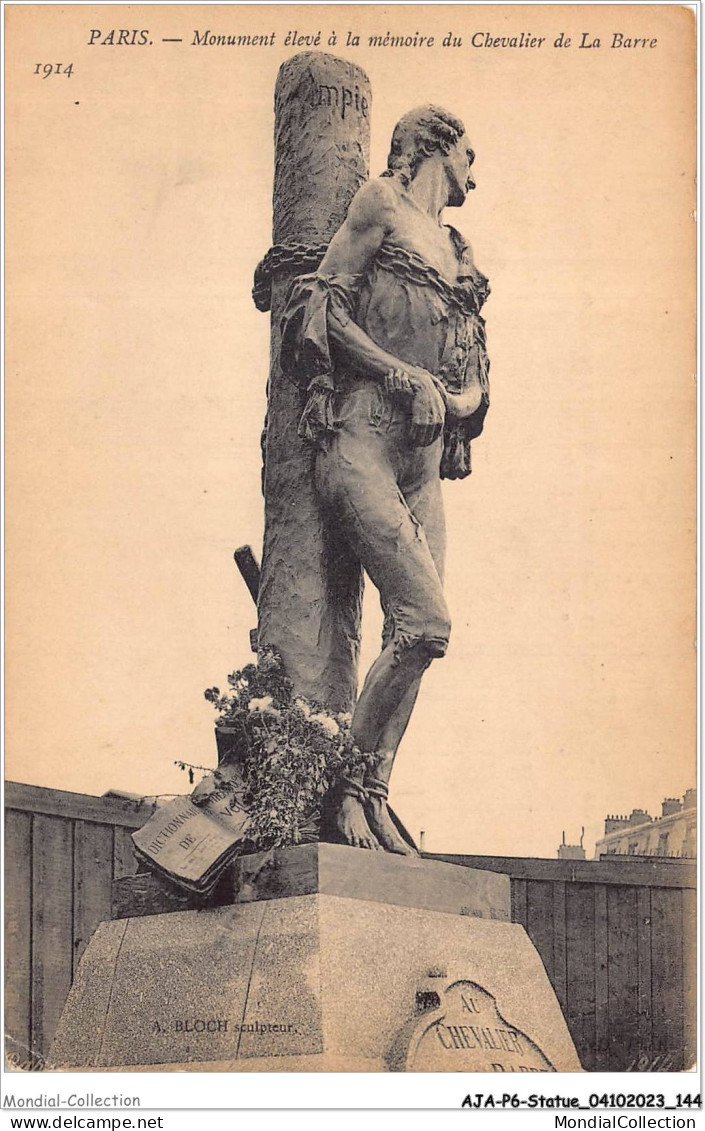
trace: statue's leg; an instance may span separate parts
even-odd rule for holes
[[[411,687],[384,727],[378,745],[378,751],[380,755],[380,762],[373,770],[374,776],[381,777],[388,784],[397,751],[409,723],[420,689],[421,679],[419,678]]]
[[[316,465],[316,481],[320,497],[379,592],[393,620],[394,631],[367,676],[353,716],[352,734],[363,752],[378,752],[383,731],[408,695],[412,695],[424,670],[434,657],[445,655],[450,626],[440,578],[423,528],[406,501],[398,483],[404,453],[392,431],[392,406],[380,403],[379,391],[367,384],[354,390],[346,399],[340,411],[337,430],[325,452],[319,454]],[[361,836],[351,825],[351,814],[360,800],[347,792],[339,809],[337,832],[351,844]],[[429,481],[429,468],[437,478],[441,442],[423,451],[423,472],[418,483]],[[385,846],[394,851],[408,851],[400,839]],[[405,417],[400,422],[406,432]]]
[[[409,847],[401,837],[388,812],[386,801],[388,786],[398,748],[409,722],[420,688],[420,675],[411,685],[395,711],[391,714],[382,729],[377,746],[378,761],[367,773],[365,781],[367,796],[366,812],[369,825],[383,847],[390,851],[409,853]],[[445,557],[445,526],[440,481],[434,465],[422,461],[422,475],[413,476],[410,482],[401,481],[404,497],[414,517],[422,526],[439,578],[442,583]],[[395,628],[393,611],[385,606],[384,644],[393,639]]]
[[[433,658],[424,642],[414,642],[404,648],[404,652],[397,657],[394,653],[393,645],[385,649],[371,671],[356,710],[356,716],[360,706],[367,707],[370,714],[375,714],[380,703],[390,705],[394,702],[390,693],[401,686],[405,688],[397,703],[392,716],[396,725],[393,741],[399,741],[405,728],[418,692],[421,675]],[[396,751],[385,748],[388,742],[383,729],[377,742],[374,767],[366,772],[363,784],[366,796],[365,809],[368,826],[382,847],[391,852],[409,855],[415,852],[400,834],[388,811],[388,785]],[[354,715],[353,729],[358,745],[364,744],[360,736],[364,732],[361,726],[356,732]],[[391,675],[388,660],[392,652]]]
[[[414,481],[408,486],[402,481],[403,494],[412,513],[423,529],[437,572],[442,584],[444,575],[446,538],[443,502],[439,477],[432,467],[431,472],[421,483]],[[383,777],[388,784],[396,753],[408,725],[420,689],[420,678],[409,690],[397,709],[390,717],[383,729],[379,740],[380,764],[374,772],[377,777]],[[394,623],[391,611],[383,606],[385,616],[383,636],[383,648],[391,639],[394,632]]]
[[[353,715],[352,730],[358,746],[368,752],[379,750],[385,729],[402,706],[408,711],[420,677],[433,658],[444,656],[450,632],[449,617],[438,572],[423,527],[411,511],[398,486],[374,478],[369,482],[370,466],[347,471],[345,497],[341,499],[338,513],[346,528],[346,533],[366,571],[380,592],[393,622],[393,632],[368,674]]]

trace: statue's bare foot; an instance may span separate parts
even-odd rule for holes
[[[376,837],[379,843],[386,851],[398,854],[416,856],[417,852],[402,837],[391,819],[386,802],[382,797],[370,794],[366,802],[365,811],[368,825]]]
[[[360,800],[356,797],[345,795],[340,800],[339,807],[333,815],[333,825],[343,841],[351,846],[375,850],[380,848],[378,841],[371,832]]]

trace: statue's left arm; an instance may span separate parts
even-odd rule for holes
[[[483,396],[483,389],[477,381],[461,394],[453,394],[447,391],[439,378],[434,378],[435,383],[444,401],[448,420],[463,421],[472,416],[481,407]]]

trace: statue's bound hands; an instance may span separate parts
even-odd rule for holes
[[[385,391],[389,396],[399,398],[412,397],[414,391],[409,374],[405,369],[399,368],[395,369],[391,369],[385,374],[384,381],[384,387]]]
[[[445,393],[430,373],[419,367],[408,367],[403,369],[392,369],[385,375],[384,382],[385,391],[392,396],[408,398],[411,402],[410,440],[414,446],[429,446],[441,435],[445,419]]]

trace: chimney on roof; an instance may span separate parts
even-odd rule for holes
[[[625,827],[629,820],[624,816],[610,815],[605,818],[605,836],[606,836]]]
[[[662,817],[667,817],[682,810],[682,804],[680,799],[674,798],[665,798],[662,803]]]
[[[558,859],[572,859],[574,860],[585,859],[585,851],[582,844],[584,833],[584,828],[581,833],[580,843],[577,845],[566,844],[565,830],[562,835],[562,842],[558,849],[557,854]]]
[[[636,808],[632,810],[627,823],[631,826],[640,825],[652,821],[651,817],[644,809]]]

